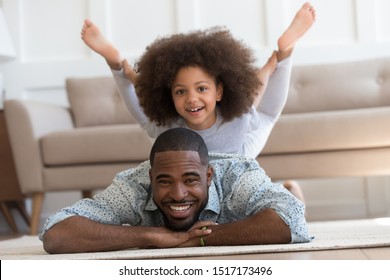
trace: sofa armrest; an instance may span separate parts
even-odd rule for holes
[[[12,99],[4,101],[4,109],[7,126],[17,173],[21,190],[25,194],[43,191],[43,181],[42,177],[43,163],[39,140],[45,134],[56,131],[70,129],[74,127],[69,109],[55,105],[23,100]]]

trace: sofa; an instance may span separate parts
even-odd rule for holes
[[[291,179],[342,177],[390,175],[390,57],[385,57],[358,61],[318,65],[310,65],[293,67],[289,93],[286,105],[279,120],[275,126],[261,155],[257,158],[261,166],[265,169],[272,179],[278,180]]]
[[[32,198],[32,210],[30,234],[38,234],[42,205],[45,192],[66,191],[81,191],[84,197],[90,197],[93,191],[101,190],[110,184],[116,173],[134,166],[149,158],[152,141],[128,112],[118,93],[112,77],[96,77],[92,78],[68,78],[65,83],[70,107],[65,107],[39,102],[16,99],[9,99],[4,102],[4,109],[15,165],[20,187],[23,194]]]
[[[320,65],[293,66],[290,89],[287,103],[278,122],[277,122],[263,151],[257,158],[272,180],[352,176],[390,175],[390,58],[381,58],[362,61]],[[80,190],[88,197],[91,191],[101,189],[109,185],[117,172],[137,165],[148,158],[152,142],[127,111],[117,91],[112,77],[97,77],[93,78],[68,78],[65,83],[70,106],[66,108],[60,106],[18,99],[6,100],[4,107],[17,173],[22,193],[33,198],[31,234],[36,234],[38,227],[42,203],[45,192],[72,190]]]

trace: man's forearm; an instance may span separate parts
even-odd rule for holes
[[[207,246],[218,246],[241,245],[277,244],[285,244],[291,242],[291,233],[290,228],[286,224],[273,209],[266,209],[244,220],[238,221],[231,223],[212,226],[212,233],[209,235],[203,238]]]
[[[163,248],[176,247],[184,243],[204,235],[206,233],[200,229],[204,226],[213,225],[213,222],[199,222],[197,227],[185,232],[175,232],[163,227],[124,226],[103,224],[78,216],[73,216],[56,224],[46,232],[43,238],[43,243],[45,251],[52,254],[63,253],[76,253],[87,252],[110,251],[132,248],[148,248],[152,247],[159,248]]]
[[[76,253],[83,252],[106,251],[116,250],[141,246],[141,244],[147,247],[147,238],[140,227],[132,227],[130,230],[128,226],[112,225],[108,225],[95,222],[83,217],[77,216],[73,216],[62,221],[55,225],[46,232],[43,238],[44,249],[49,253]]]

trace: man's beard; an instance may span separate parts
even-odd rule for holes
[[[177,221],[179,220],[175,220],[175,223],[173,223],[169,220],[167,216],[164,212],[160,210],[162,214],[164,221],[164,223],[165,227],[171,230],[176,231],[188,231],[199,219],[200,214],[203,210],[207,204],[208,200],[208,194],[207,197],[199,208],[195,215],[194,215],[193,219],[184,223],[181,223]]]

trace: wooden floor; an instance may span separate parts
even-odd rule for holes
[[[29,233],[23,233],[13,234],[9,233],[1,234],[0,232],[0,241],[7,240],[20,237],[24,235],[26,235]]]
[[[257,254],[235,255],[224,256],[210,257],[192,257],[187,259],[207,259],[230,260],[299,260],[390,260],[390,247],[381,247],[379,248],[353,249],[337,250],[310,251],[300,252],[271,253]]]
[[[203,257],[179,258],[182,259],[192,259],[190,260],[202,259],[235,260],[239,260],[243,259],[250,260],[316,260],[390,260],[390,247],[379,247],[377,248],[351,249],[335,250],[312,251],[292,252],[269,253],[257,254],[233,255],[210,257],[205,256]],[[19,237],[27,233],[20,233],[18,234],[0,234],[0,241]]]

